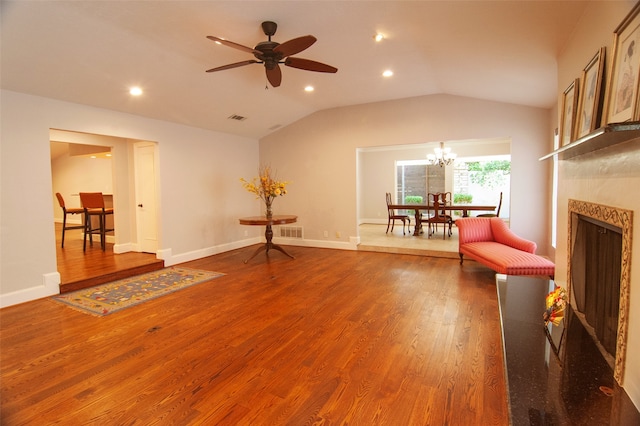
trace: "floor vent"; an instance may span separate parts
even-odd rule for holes
[[[242,121],[246,120],[246,117],[234,114],[230,116],[229,115],[228,119],[240,121]]]
[[[293,238],[302,239],[303,237],[303,228],[300,226],[279,226],[280,232],[279,236],[285,238]]]

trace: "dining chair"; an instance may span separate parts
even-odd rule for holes
[[[106,220],[108,215],[113,215],[114,211],[113,208],[105,208],[103,195],[101,192],[87,193],[81,193],[80,194],[81,203],[83,207],[85,216],[85,232],[83,246],[83,251],[86,251],[86,239],[88,234],[89,236],[91,247],[93,243],[93,234],[100,235],[102,251],[106,251],[106,233],[114,231],[114,228],[108,229],[107,227]],[[98,227],[94,229],[92,222],[93,217],[98,217]]]
[[[67,230],[80,229],[84,229],[84,224],[76,225],[67,225],[67,216],[72,214],[72,216],[77,214],[82,215],[84,214],[84,208],[66,208],[65,202],[63,196],[58,192],[56,196],[60,206],[63,212],[63,221],[61,243],[61,247],[64,248],[65,237],[65,233]]]
[[[457,210],[456,211],[452,210],[447,210],[447,214],[444,210],[442,214],[446,214],[450,219],[449,227],[455,224],[456,220],[463,217],[462,212]],[[446,192],[442,193],[444,198],[444,205],[451,207],[454,204],[452,192]],[[451,228],[449,233],[451,236]]]
[[[389,230],[390,225],[392,233],[394,228],[395,220],[401,220],[403,224],[403,235],[405,235],[405,226],[408,221],[408,228],[411,224],[411,220],[409,216],[405,214],[397,214],[395,209],[391,208],[392,202],[392,198],[391,193],[386,192],[386,202],[388,210],[388,223],[386,232],[387,234]]]
[[[503,192],[500,192],[499,198],[499,202],[496,211],[496,213],[489,213],[479,214],[475,217],[499,217],[502,203],[503,197]]]
[[[450,206],[452,201],[451,192],[447,193],[442,193],[428,194],[428,198],[429,200],[433,199],[433,215],[423,220],[423,222],[428,222],[428,237],[430,238],[437,230],[437,224],[442,223],[443,225],[443,239],[446,239],[447,233],[450,238],[452,234],[452,227],[453,221],[451,215],[447,214],[447,209],[441,209],[440,206]]]
[[[428,193],[426,198],[427,202],[427,207],[426,212],[420,214],[420,220],[421,224],[427,224],[428,231],[428,235],[431,235],[432,231],[432,224],[435,230],[437,225],[429,220],[434,217],[435,213],[433,212],[435,204],[439,195],[435,193]]]

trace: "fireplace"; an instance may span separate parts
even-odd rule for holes
[[[631,241],[632,231],[632,211],[583,201],[569,200],[568,249],[567,263],[568,281],[568,289],[572,306],[585,327],[591,334],[600,350],[613,369],[616,381],[621,385],[624,372],[628,324],[630,284]]]

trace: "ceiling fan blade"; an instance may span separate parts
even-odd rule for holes
[[[253,54],[258,53],[256,54],[260,54],[263,53],[253,48],[248,47],[240,44],[223,39],[213,36],[206,36],[208,39],[212,40],[217,43]]]
[[[230,69],[239,67],[255,63],[260,63],[259,61],[253,60],[247,60],[239,62],[230,64],[218,67],[207,70],[206,72],[213,72]]]
[[[276,52],[282,54],[283,58],[296,54],[306,49],[318,40],[313,35],[306,35],[285,42],[272,49]]]
[[[266,75],[268,80],[273,87],[279,87],[281,83],[282,77],[281,69],[280,69],[279,65],[275,64],[275,65],[276,66],[271,69],[266,68]]]
[[[287,66],[291,67],[310,71],[330,73],[335,73],[339,70],[332,66],[315,61],[301,58],[287,57],[284,63]]]

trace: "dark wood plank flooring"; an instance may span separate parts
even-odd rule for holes
[[[6,425],[47,424],[151,424],[272,425],[276,424],[449,425],[507,425],[508,418],[499,317],[493,272],[470,261],[461,268],[457,260],[408,255],[295,247],[287,247],[295,261],[277,252],[259,255],[247,264],[242,262],[255,251],[256,245],[181,265],[222,272],[227,275],[138,305],[106,317],[93,317],[45,298],[0,310],[0,417]]]
[[[164,261],[157,259],[155,254],[132,252],[113,254],[113,243],[107,243],[105,252],[101,250],[99,241],[94,241],[92,248],[87,241],[87,250],[83,252],[83,235],[81,230],[70,230],[65,233],[65,247],[61,249],[61,224],[56,223],[56,245],[57,265],[61,280],[60,288],[62,293],[89,287],[124,278],[164,268]]]

